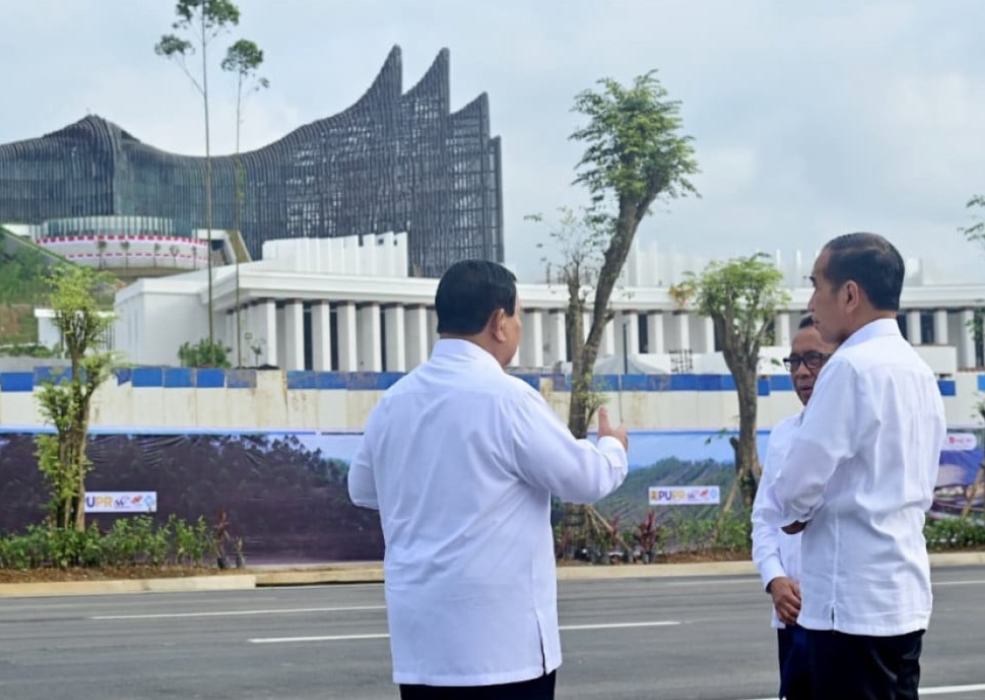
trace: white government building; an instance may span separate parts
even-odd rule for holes
[[[214,333],[245,366],[271,365],[287,370],[359,372],[406,372],[426,359],[436,339],[436,317],[433,306],[437,280],[408,277],[406,234],[391,233],[343,238],[274,240],[264,244],[262,260],[213,269]],[[655,246],[634,248],[611,303],[616,318],[606,327],[596,374],[659,373],[728,374],[721,353],[717,352],[712,322],[677,303],[667,290],[689,270],[701,271],[705,261],[660,253]],[[208,338],[208,281],[206,269],[166,277],[140,279],[117,293],[113,345],[131,364],[147,366],[177,366],[179,346]],[[918,260],[908,260],[900,323],[905,334],[941,378],[981,365],[982,348],[971,323],[985,294],[985,285],[937,284],[933,271]],[[524,307],[524,338],[514,366],[537,371],[561,368],[569,361],[563,323],[566,291],[562,285],[521,283],[518,291]],[[784,372],[777,360],[787,352],[791,333],[805,309],[811,292],[806,277],[814,258],[796,254],[789,263],[775,257],[790,290],[791,302],[775,319],[777,347],[764,349],[763,374]],[[42,317],[42,343],[51,331]],[[241,335],[237,340],[237,308]]]

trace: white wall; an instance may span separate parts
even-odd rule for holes
[[[183,271],[207,268],[207,243],[195,239],[161,236],[138,236],[106,235],[98,236],[38,239],[38,245],[76,263],[111,269],[140,268],[174,269]],[[101,256],[98,248],[97,238],[106,240],[106,246]],[[129,251],[124,251],[120,244],[125,241],[129,242]]]
[[[161,366],[179,366],[177,349],[186,341],[194,344],[208,336],[208,315],[201,313],[201,284],[197,281],[182,281],[173,279],[164,284],[159,279],[142,279],[129,287],[117,296],[115,308],[116,318],[114,325],[114,350],[123,354],[125,362],[140,357],[142,364]],[[216,338],[223,336],[223,326],[216,323]]]
[[[360,430],[382,391],[290,389],[284,373],[277,371],[256,372],[256,388],[142,388],[112,380],[101,388],[94,399],[93,424],[95,428],[130,428],[222,430]],[[713,430],[738,427],[738,405],[734,391],[654,391],[609,393],[609,411],[614,423],[624,423],[632,429]],[[956,376],[957,396],[944,398],[949,425],[979,424],[975,407],[979,374],[963,373]],[[32,392],[0,392],[0,425],[7,427],[42,425]],[[775,391],[759,400],[759,426],[765,429],[800,409],[793,391]],[[566,418],[570,393],[554,390],[549,379],[543,379],[540,389],[562,420]]]

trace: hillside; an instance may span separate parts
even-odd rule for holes
[[[37,342],[38,332],[34,309],[48,305],[49,287],[46,272],[52,264],[73,264],[58,256],[50,253],[31,242],[7,232],[0,226],[0,346],[6,347],[31,346]],[[101,308],[113,309],[113,292],[123,284],[109,274],[110,285],[104,294],[100,294],[97,300]]]
[[[718,514],[720,506],[668,506],[654,507],[649,505],[649,490],[650,486],[667,485],[681,486],[688,485],[717,485],[721,487],[723,500],[734,479],[733,466],[710,460],[698,462],[669,458],[660,461],[650,467],[633,470],[619,489],[601,501],[596,508],[608,519],[618,514],[627,526],[634,525],[642,520],[654,508],[659,522],[665,522],[670,519],[689,518],[705,518]]]

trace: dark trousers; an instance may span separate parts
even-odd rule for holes
[[[852,635],[829,631],[806,630],[813,700],[914,700],[918,698],[923,630],[900,636],[880,637]]]
[[[780,690],[780,697],[789,700],[812,700],[806,637],[806,630],[796,625],[788,626],[777,630],[778,646],[778,657],[781,681]]]
[[[498,685],[467,687],[444,687],[420,685],[399,685],[401,700],[554,700],[556,672],[551,673],[532,680]]]

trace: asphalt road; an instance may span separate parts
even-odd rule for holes
[[[191,594],[146,594],[73,598],[0,599],[0,699],[9,700],[142,700],[151,698],[229,700],[393,699],[398,696],[390,681],[390,663],[381,585],[352,585]],[[562,640],[565,661],[559,674],[557,698],[573,700],[688,699],[748,700],[775,697],[775,638],[768,626],[768,600],[753,577],[566,582],[560,585]],[[922,694],[960,700],[985,698],[985,567],[935,570],[936,604],[934,620],[925,640]]]

